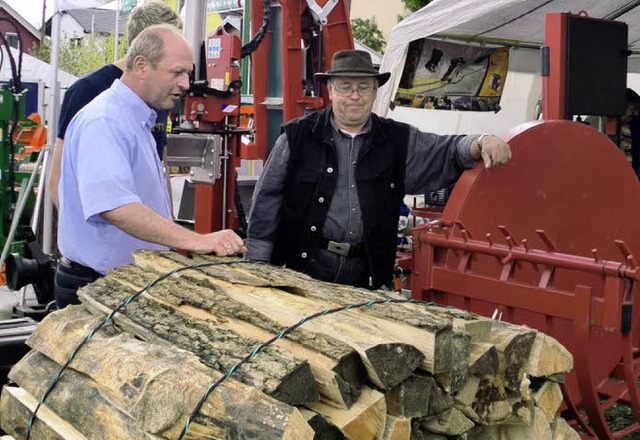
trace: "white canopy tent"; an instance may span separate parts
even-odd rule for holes
[[[51,72],[51,65],[41,60],[23,52],[22,59],[21,81],[27,82],[37,83],[41,85],[39,92],[38,103],[38,111],[45,122],[50,119],[49,110],[50,112],[49,98],[44,89],[51,89],[53,84]],[[0,67],[0,81],[8,81],[12,79],[12,75],[11,66],[6,54],[6,50],[3,46],[2,51],[3,62]],[[79,78],[64,71],[59,71],[57,79],[63,92]],[[12,48],[11,51],[17,65],[18,61],[18,50]]]
[[[373,109],[377,114],[412,123],[423,129],[439,133],[468,133],[491,132],[500,133],[521,123],[536,118],[536,105],[541,93],[539,46],[543,45],[545,14],[551,12],[585,12],[589,17],[613,19],[629,24],[629,42],[631,50],[640,52],[640,0],[495,0],[482,2],[475,0],[435,0],[422,9],[407,17],[392,30],[380,68],[380,72],[391,72],[390,82],[381,88]],[[501,101],[502,110],[498,114],[487,113],[417,109],[400,107],[390,110],[389,105],[399,84],[410,41],[429,37],[489,44],[502,44],[511,47],[509,69]],[[640,73],[640,57],[633,55],[629,58],[629,73]],[[630,75],[629,85],[637,90],[640,85],[640,75]]]

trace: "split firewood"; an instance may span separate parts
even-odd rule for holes
[[[0,440],[15,440],[15,438],[25,438],[30,418],[38,403],[38,399],[21,388],[7,385],[3,387],[0,402],[0,412],[2,416],[2,429],[16,437],[1,436]],[[43,406],[39,411],[32,430],[32,438],[44,440],[88,440],[72,424],[59,416],[47,406]]]
[[[460,411],[454,407],[438,415],[438,416],[420,419],[419,426],[421,430],[443,435],[450,436],[460,435],[473,428],[476,425]]]
[[[460,368],[459,361],[464,358],[467,363],[468,353],[456,353],[453,359],[450,343],[452,322],[432,313],[422,306],[403,304],[387,304],[350,311],[351,316],[369,315],[365,318],[358,318],[367,322],[375,322],[395,337],[423,335],[413,342],[424,355],[421,367],[431,373],[450,373],[454,367]],[[288,290],[294,289],[297,294],[318,301],[325,305],[328,303],[339,306],[382,299],[386,298],[377,293],[348,286],[341,286],[312,279],[296,272],[263,264],[238,264],[232,266],[238,271],[251,277],[261,279],[263,285],[285,284]],[[189,264],[189,260],[171,253],[161,253],[137,252],[134,256],[136,263],[146,268],[160,268],[169,271]],[[198,268],[197,272],[207,275],[207,279],[215,286],[229,288],[227,280],[231,278],[226,271],[220,275],[219,266]],[[225,260],[212,256],[197,256],[190,262],[219,262]],[[228,294],[239,294],[239,289],[231,287],[236,291]],[[249,289],[254,294],[260,289]],[[196,276],[194,271],[190,271],[190,276]],[[310,311],[318,311],[311,308]]]
[[[545,381],[538,390],[533,393],[533,399],[537,407],[541,409],[547,417],[549,424],[553,421],[558,410],[563,401],[563,397],[561,388],[557,383],[549,381]]]
[[[212,322],[218,327],[260,342],[269,340],[284,328],[276,322],[263,315],[253,307],[248,307],[234,300],[227,295],[213,289],[207,289],[178,277],[173,277],[147,291],[150,298],[165,304],[190,316],[192,320]],[[295,357],[308,359],[317,387],[325,400],[341,408],[347,408],[358,398],[364,377],[364,366],[357,352],[350,347],[328,335],[311,332],[304,327],[295,330],[274,344],[292,353]],[[132,293],[149,284],[158,275],[135,266],[123,266],[111,272],[110,277],[130,288]]]
[[[127,327],[143,338],[149,338],[155,343],[165,342],[187,350],[195,354],[206,364],[220,372],[225,373],[256,347],[261,341],[243,336],[219,326],[214,321],[195,320],[186,314],[143,294],[116,315],[116,321],[122,325],[133,324]],[[235,377],[242,382],[252,386],[281,401],[292,404],[300,404],[319,399],[315,385],[315,381],[307,360],[293,356],[290,352],[274,346],[265,347],[264,356],[257,357],[251,361],[251,367],[238,369]],[[106,314],[136,291],[109,277],[104,277],[80,290],[78,295],[86,304]]]
[[[429,414],[429,403],[435,384],[433,378],[424,375],[414,374],[396,386],[385,392],[385,396],[387,405],[387,413],[394,416],[409,418],[425,416]]]
[[[47,400],[50,407],[67,420],[88,420],[82,423],[83,428],[114,434],[95,438],[139,438],[144,432],[174,439],[182,428],[187,417],[209,385],[219,379],[221,374],[201,364],[194,355],[174,347],[149,344],[109,326],[94,334],[93,338],[79,351],[70,367],[65,370],[59,383]],[[225,381],[210,395],[194,423],[193,429],[208,435],[227,435],[244,430],[264,433],[264,437],[297,434],[313,437],[311,430],[297,410],[231,378]],[[10,379],[33,395],[40,396],[63,362],[67,360],[71,352],[99,320],[85,312],[80,305],[50,314],[41,324],[29,340],[30,345],[46,353],[46,358],[40,351],[33,351],[10,371]],[[116,436],[119,427],[128,429],[126,435]],[[112,415],[108,418],[96,416],[103,413]],[[86,410],[85,406],[98,412],[92,414]],[[90,423],[91,418],[96,418],[98,423]]]
[[[573,370],[573,358],[570,352],[555,339],[550,337],[544,333],[538,332],[533,343],[525,371],[531,376],[536,377],[547,377],[559,373],[565,373]]]
[[[498,374],[500,366],[498,353],[495,346],[490,343],[472,343],[470,349],[469,370],[469,374],[479,376],[490,375],[494,375]]]
[[[346,440],[347,438],[343,432],[326,417],[314,411],[304,408],[299,408],[299,411],[314,431],[314,440]]]
[[[504,379],[504,384],[505,388],[516,391],[519,390],[522,380],[530,362],[529,358],[534,341],[538,332],[522,326],[518,326],[500,321],[495,321],[492,330],[492,341],[498,351],[500,359],[500,370]]]
[[[321,402],[307,404],[309,408],[318,413],[323,415],[342,431],[349,438],[361,440],[372,440],[381,439],[384,432],[386,420],[386,404],[383,394],[371,388],[364,387],[361,395],[351,408],[347,410],[341,410]]]
[[[552,440],[552,432],[546,416],[542,410],[534,407],[532,422],[528,425],[506,425],[502,427],[501,434],[501,440]]]
[[[398,417],[390,415],[386,415],[386,421],[385,428],[382,440],[411,440],[411,418],[406,418]]]
[[[580,440],[579,434],[573,429],[570,426],[562,417],[556,416],[550,426],[551,427],[552,437],[553,440]]]

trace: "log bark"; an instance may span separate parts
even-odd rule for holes
[[[339,410],[322,402],[318,402],[309,404],[309,408],[327,418],[347,436],[352,439],[365,440],[376,440],[382,438],[384,431],[386,420],[386,404],[383,394],[371,388],[364,387],[361,395],[357,402],[348,410]]]
[[[10,386],[4,386],[0,400],[0,411],[2,415],[2,423],[0,427],[6,432],[13,436],[1,436],[1,440],[10,440],[26,438],[27,428],[31,415],[37,406],[38,400],[23,389],[18,387]],[[43,440],[87,440],[87,438],[77,431],[74,426],[58,416],[45,405],[39,411],[31,433],[31,437]]]
[[[432,365],[436,345],[440,344],[449,345],[450,334],[434,333],[350,311],[346,311],[305,322],[306,329],[338,340],[354,349],[359,353],[367,371],[370,380],[378,387],[386,389],[396,385],[406,378],[420,365]],[[284,327],[292,326],[308,316],[326,310],[328,303],[288,293],[278,289],[253,287],[246,290],[211,276],[217,272],[202,268],[204,279],[215,289],[223,291],[235,300],[255,309]]]
[[[304,408],[299,408],[299,410],[309,425],[310,425],[314,432],[314,440],[346,440],[347,438],[343,432],[329,420],[324,416],[314,411]]]
[[[206,364],[220,372],[225,373],[245,356],[251,353],[261,341],[243,336],[219,326],[220,317],[215,321],[195,320],[185,313],[154,299],[151,295],[143,294],[131,302],[116,315],[116,322],[124,324],[127,318],[138,326],[128,326],[133,331],[137,331],[140,336],[150,338],[155,337],[154,342],[159,343],[161,339],[180,348],[187,350],[195,354]],[[269,346],[257,357],[250,362],[251,368],[239,368],[233,377],[244,383],[252,386],[281,401],[291,404],[302,404],[319,398],[315,385],[315,381],[308,362],[302,358],[297,358],[289,352],[274,346]],[[137,291],[121,283],[112,277],[104,277],[80,290],[79,297],[92,308],[101,308],[104,313],[112,310],[123,300]],[[146,329],[146,332],[140,331],[140,327]]]
[[[94,334],[93,338],[79,351],[71,366],[63,373],[61,381],[46,401],[62,417],[83,428],[95,427],[101,439],[109,431],[107,438],[140,438],[145,433],[171,438],[177,437],[187,417],[209,385],[220,378],[221,374],[203,365],[193,354],[170,346],[158,346],[141,341],[128,334],[119,332],[113,325]],[[263,438],[313,438],[313,432],[295,408],[272,398],[231,378],[222,383],[209,397],[190,428],[200,435],[229,436],[236,438],[246,438],[257,433]],[[80,305],[63,309],[48,316],[28,341],[30,345],[50,356],[55,362],[36,351],[28,358],[23,359],[11,372],[10,378],[33,395],[40,396],[58,368],[58,364],[64,362],[80,340],[89,333],[96,321]],[[127,426],[130,432],[120,436],[114,427]],[[88,415],[87,408],[97,408]],[[103,412],[111,417],[99,417]],[[138,424],[131,424],[131,416]]]
[[[515,391],[519,390],[526,370],[529,366],[529,358],[534,341],[538,332],[519,326],[499,321],[495,321],[492,330],[492,341],[498,351],[500,359],[500,370],[505,382],[504,384],[505,388]]]
[[[472,343],[470,348],[469,369],[469,374],[480,376],[489,375],[494,375],[498,374],[500,366],[499,356],[495,346],[490,343]]]
[[[385,392],[385,397],[387,405],[387,413],[394,416],[409,418],[426,416],[429,412],[429,403],[433,388],[435,385],[433,379],[427,376],[414,374],[395,387]]]
[[[185,279],[176,277],[162,281],[163,287],[157,286],[148,291],[150,297],[189,315],[193,320],[215,322],[217,327],[257,341],[267,341],[282,330],[282,326],[262,314],[253,307],[248,307],[234,300],[227,295],[215,289],[207,289]],[[358,398],[364,375],[364,366],[355,350],[329,336],[311,332],[301,327],[274,344],[282,348],[299,358],[308,360],[318,390],[325,400],[340,408],[347,408]],[[111,272],[110,277],[134,290],[140,290],[160,275],[148,269],[146,271],[136,266],[125,266]]]

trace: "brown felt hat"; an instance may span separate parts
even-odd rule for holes
[[[332,77],[373,77],[377,78],[380,86],[386,83],[390,76],[389,72],[383,73],[379,73],[373,65],[369,52],[358,50],[343,50],[334,53],[332,61],[331,70],[323,73],[316,73],[315,76],[320,80],[325,81]]]

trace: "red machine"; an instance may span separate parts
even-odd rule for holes
[[[640,183],[623,154],[607,136],[581,123],[562,120],[566,115],[562,60],[563,39],[546,40],[551,52],[551,77],[543,82],[545,120],[521,125],[501,137],[512,146],[513,160],[504,166],[487,170],[482,166],[464,173],[456,185],[438,221],[414,230],[411,296],[473,311],[486,316],[499,312],[503,320],[534,327],[557,339],[570,350],[574,358],[574,371],[567,376],[563,385],[565,418],[571,418],[584,438],[611,439],[618,438],[640,429],[640,401],[636,384],[639,374],[640,302],[638,284],[640,272],[636,258],[640,253]],[[616,402],[629,405],[636,422],[614,433],[607,424],[604,412]],[[547,16],[547,36],[563,33],[565,13]]]
[[[185,117],[194,124],[193,132],[220,135],[218,151],[212,159],[205,156],[203,160],[217,169],[203,177],[214,180],[213,184],[196,184],[195,207],[195,231],[203,233],[229,228],[238,229],[238,217],[235,200],[236,186],[236,170],[241,164],[241,159],[266,159],[269,145],[279,133],[278,128],[281,123],[303,115],[307,109],[321,109],[328,101],[327,92],[314,83],[314,72],[328,70],[334,51],[353,48],[353,41],[346,2],[334,0],[317,0],[276,1],[250,0],[251,21],[251,35],[256,35],[264,22],[265,13],[272,18],[268,31],[251,54],[251,88],[253,99],[253,129],[240,126],[240,81],[248,81],[240,76],[241,43],[237,36],[228,34],[221,29],[207,39],[205,50],[207,77],[206,84],[195,84],[185,103]],[[253,138],[247,143],[241,141],[242,135]],[[278,75],[270,76],[270,69],[276,67]],[[269,4],[269,12],[263,9]]]

